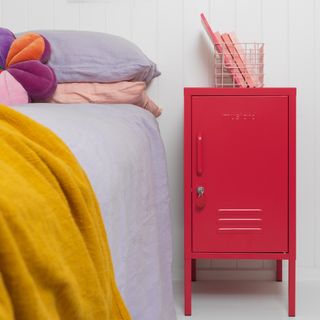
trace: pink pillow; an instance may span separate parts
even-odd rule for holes
[[[54,95],[49,102],[58,103],[84,103],[119,104],[123,103],[136,105],[149,111],[155,116],[157,117],[161,115],[161,108],[156,105],[147,95],[145,91],[146,87],[145,82],[135,82],[121,81],[123,82],[109,83],[62,83],[58,85]]]

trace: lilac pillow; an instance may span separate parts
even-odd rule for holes
[[[48,65],[54,70],[59,83],[70,82],[99,82],[138,81],[150,82],[152,79],[160,74],[156,66],[141,50],[141,49],[131,42],[118,36],[103,33],[84,31],[68,31],[42,30],[38,32],[45,36],[51,44],[51,56]]]

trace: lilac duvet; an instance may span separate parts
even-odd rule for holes
[[[167,174],[165,153],[157,122],[151,113],[131,105],[96,105],[92,104],[72,105],[50,104],[29,104],[13,108],[27,115],[51,129],[64,140],[76,156],[89,177],[98,198],[107,230],[118,287],[134,320],[171,320],[176,319],[172,289],[171,267],[172,253],[171,230]]]

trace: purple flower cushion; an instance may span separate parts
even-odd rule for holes
[[[6,64],[6,58],[12,43],[15,39],[15,35],[10,31],[6,29],[0,28],[0,70],[2,70],[5,68]]]
[[[49,66],[45,65],[49,58],[51,50],[49,42],[41,35],[34,33],[25,34],[19,38],[15,38],[14,34],[7,29],[0,28],[0,73],[8,73],[13,77],[3,76],[0,77],[0,103],[7,102],[10,95],[11,104],[16,104],[21,103],[21,87],[25,90],[28,96],[28,100],[37,101],[48,99],[53,95],[57,85],[56,77],[54,72]],[[20,85],[14,85],[12,81],[17,81]],[[13,91],[20,87],[19,93]],[[10,88],[7,84],[10,78]],[[16,102],[14,97],[17,97]]]

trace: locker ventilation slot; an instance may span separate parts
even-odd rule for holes
[[[252,209],[246,208],[225,208],[221,209],[218,209],[219,212],[261,212],[262,210],[263,209],[255,208],[250,208]]]
[[[230,234],[231,233],[237,234],[250,233],[261,233],[263,229],[263,224],[262,209],[258,208],[224,208],[222,209],[218,209],[217,226],[217,232]]]

